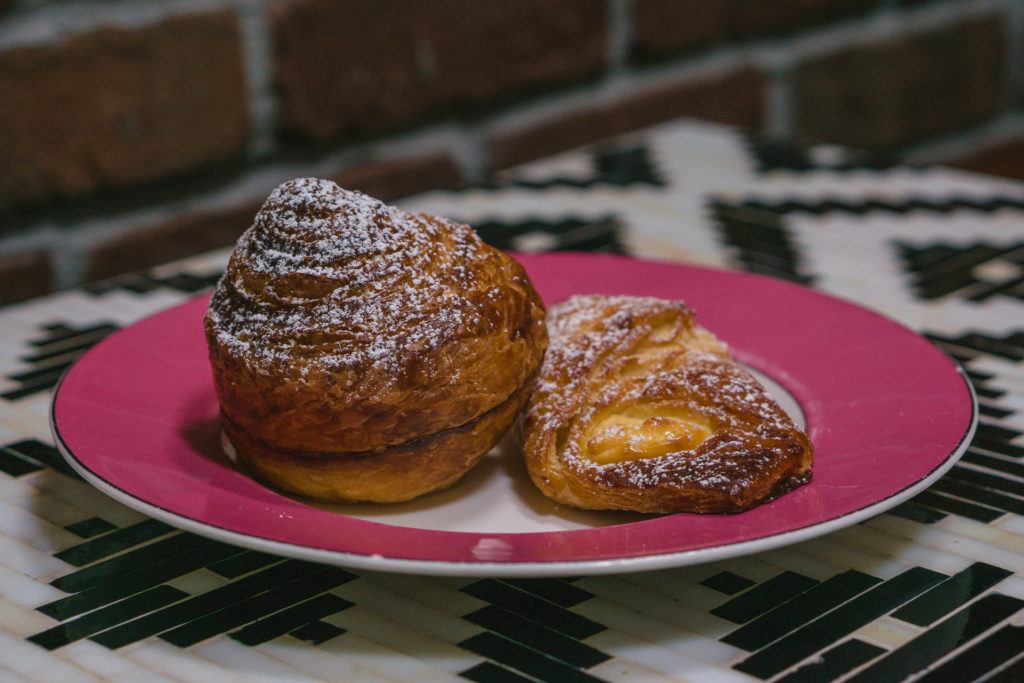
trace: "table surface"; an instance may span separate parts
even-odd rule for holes
[[[48,426],[49,393],[63,369],[107,333],[213,286],[228,256],[223,250],[0,310],[0,680],[364,680],[585,681],[902,679],[923,674],[927,680],[1024,679],[1024,185],[945,169],[910,168],[832,147],[796,148],[754,140],[728,129],[696,122],[677,122],[513,169],[486,186],[414,196],[400,204],[469,222],[491,243],[516,250],[595,250],[736,268],[793,280],[872,307],[923,332],[964,365],[976,387],[982,419],[962,462],[930,489],[890,512],[826,537],[757,555],[706,565],[638,574],[529,580],[433,578],[338,570],[336,586],[316,596],[300,595],[284,578],[302,576],[302,563],[204,542],[119,505],[78,479],[52,447]]]

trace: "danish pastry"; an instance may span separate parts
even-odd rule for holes
[[[285,182],[271,194],[232,253],[226,273],[217,285],[204,322],[224,433],[235,449],[239,463],[264,480],[287,491],[318,499],[385,502],[406,500],[453,483],[503,437],[524,405],[547,344],[543,305],[520,264],[481,241],[471,228],[437,217],[406,212],[324,180],[306,178]]]
[[[633,297],[579,296],[552,307],[548,315],[550,345],[524,419],[524,454],[529,475],[544,494],[558,502],[581,508],[630,510],[651,513],[683,512],[714,513],[742,511],[777,496],[811,479],[812,445],[754,377],[732,359],[726,346],[694,321],[693,313],[683,302]]]

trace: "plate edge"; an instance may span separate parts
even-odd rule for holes
[[[978,406],[976,392],[961,364],[944,353],[931,340],[919,335],[934,346],[955,368],[969,394],[971,410],[969,425],[955,448],[941,464],[924,477],[882,500],[839,517],[762,538],[680,552],[601,560],[505,563],[485,562],[459,562],[390,558],[380,555],[364,555],[291,544],[244,534],[194,520],[149,503],[98,477],[74,456],[61,437],[55,415],[57,399],[64,379],[74,366],[64,370],[54,390],[49,412],[50,429],[57,449],[68,464],[89,483],[108,496],[130,508],[181,529],[233,545],[283,556],[353,569],[419,575],[462,577],[492,577],[515,578],[613,574],[657,570],[713,562],[766,551],[823,536],[882,513],[909,499],[943,476],[960,458],[970,445],[978,425]]]

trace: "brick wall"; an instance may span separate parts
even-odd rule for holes
[[[233,243],[272,186],[295,175],[322,175],[386,199],[483,179],[493,170],[675,117],[699,117],[798,140],[823,140],[905,154],[916,160],[951,160],[968,168],[1024,176],[1024,7],[1019,0],[641,0],[209,0],[0,0],[0,304]]]

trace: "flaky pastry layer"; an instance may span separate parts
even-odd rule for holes
[[[330,501],[402,502],[454,484],[497,444],[509,430],[525,404],[532,384],[531,379],[505,401],[467,424],[403,443],[366,452],[306,452],[276,448],[259,441],[240,429],[227,416],[222,416],[222,428],[236,451],[238,463],[260,479],[282,490],[309,498]]]
[[[570,299],[549,310],[549,348],[524,420],[524,455],[531,479],[548,497],[565,504],[588,509],[619,509],[653,513],[686,512],[710,513],[743,511],[810,480],[813,448],[808,438],[790,419],[752,375],[733,360],[726,346],[694,322],[693,313],[682,302],[638,297],[583,296]]]
[[[238,243],[214,293],[204,322],[214,379],[226,428],[244,461],[259,472],[257,459],[275,453],[355,454],[377,452],[411,453],[435,436],[471,423],[496,430],[508,427],[501,419],[483,417],[507,404],[537,371],[547,342],[543,305],[519,263],[481,241],[471,228],[434,216],[406,212],[325,180],[307,178],[285,182],[272,193]],[[405,465],[399,457],[389,459],[396,491],[359,499],[399,500],[410,490],[430,490],[417,484],[397,485],[403,466],[413,478],[420,471],[410,455]],[[465,466],[478,455],[478,444],[502,435],[476,433],[472,442],[449,441],[454,450],[449,463],[437,463],[438,471],[458,461]],[[298,482],[308,468],[297,468],[288,490],[308,489],[325,498],[329,487]],[[267,480],[289,479],[279,458],[266,466],[278,472]],[[390,478],[377,468],[381,483]]]

